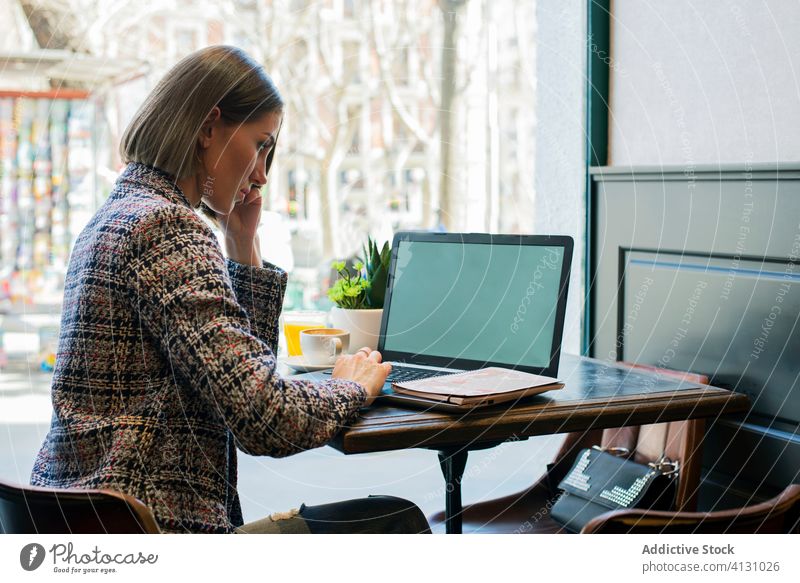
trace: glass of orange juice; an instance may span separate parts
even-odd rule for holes
[[[324,311],[302,310],[289,311],[282,314],[281,319],[288,356],[297,356],[302,354],[300,343],[300,332],[305,329],[326,327],[328,314]]]

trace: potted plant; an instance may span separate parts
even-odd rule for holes
[[[363,250],[363,259],[353,264],[354,273],[348,269],[344,261],[335,261],[332,265],[339,277],[328,291],[328,297],[335,305],[331,312],[331,323],[333,327],[348,330],[350,334],[350,347],[354,352],[365,345],[376,350],[379,335],[389,269],[390,255],[389,243],[385,242],[380,251],[373,239],[369,238]]]

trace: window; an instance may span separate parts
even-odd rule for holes
[[[290,274],[291,285],[303,285],[302,293],[292,293],[286,307],[328,308],[324,282],[331,261],[357,255],[367,234],[384,241],[399,229],[443,229],[447,231],[572,234],[578,244],[575,262],[579,272],[583,218],[583,87],[584,15],[581,3],[538,3],[534,0],[334,0],[318,2],[236,0],[224,9],[190,14],[167,3],[124,29],[124,18],[96,30],[147,52],[138,56],[152,65],[147,78],[105,94],[93,123],[115,119],[114,128],[93,143],[98,158],[91,166],[107,169],[91,186],[95,199],[90,207],[54,208],[54,219],[85,220],[113,182],[112,172],[119,170],[115,140],[154,84],[177,59],[209,42],[208,29],[213,22],[216,36],[246,44],[274,79],[285,99],[287,114],[265,198],[265,207],[280,216],[291,233],[292,265],[303,265],[304,275]],[[1,300],[12,286],[11,236],[0,236]],[[63,256],[62,232],[55,228],[50,239],[41,236],[31,261]],[[272,229],[264,229],[261,238],[266,259],[277,246]],[[69,203],[86,184],[70,181],[59,194]],[[77,165],[85,154],[74,139],[69,148],[69,164]],[[42,224],[30,221],[18,233],[26,238]],[[571,283],[572,298],[581,298],[579,278]],[[153,30],[163,31],[164,43],[153,43]],[[545,37],[548,51],[537,50]],[[7,196],[0,216],[9,211]],[[9,125],[14,116],[2,114]]]

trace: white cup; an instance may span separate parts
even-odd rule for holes
[[[311,364],[333,364],[339,355],[347,353],[349,346],[350,333],[346,330],[334,328],[313,328],[300,331],[300,343],[304,360]]]

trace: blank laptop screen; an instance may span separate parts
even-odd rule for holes
[[[564,248],[559,246],[536,246],[408,241],[399,241],[390,306],[383,350],[441,357],[537,367],[545,367],[550,363]]]

